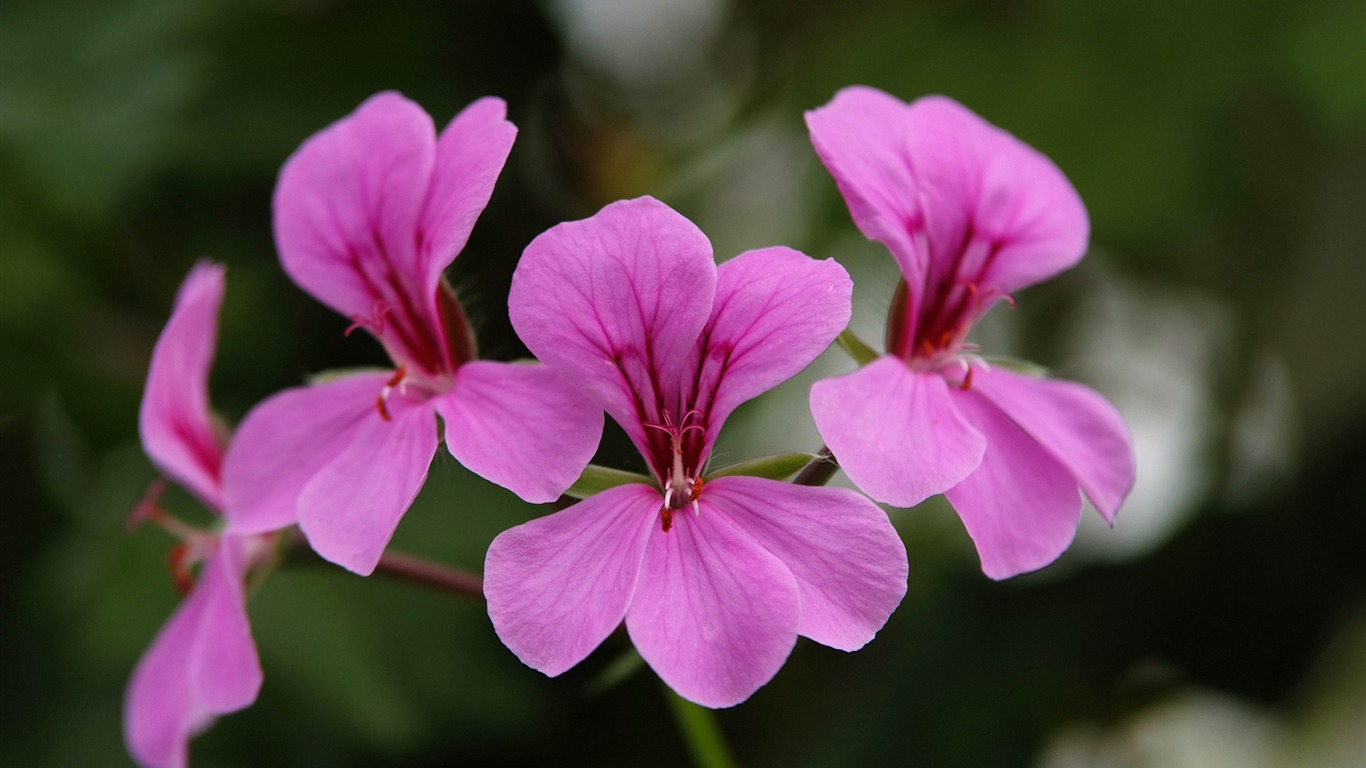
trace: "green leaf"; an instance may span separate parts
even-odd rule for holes
[[[882,356],[850,330],[846,328],[837,338],[837,342],[844,351],[861,366],[867,365]]]
[[[611,662],[584,686],[584,693],[588,696],[598,696],[632,676],[636,672],[646,666],[643,658],[632,645],[624,652]]]
[[[765,478],[775,480],[784,480],[794,475],[807,465],[820,458],[814,454],[799,452],[795,453],[777,454],[758,457],[726,466],[705,474],[704,480],[708,482],[726,476],[740,475]]]
[[[1029,361],[1007,357],[988,356],[983,358],[989,365],[998,367],[1035,378],[1047,378],[1050,374],[1049,368]]]
[[[308,384],[313,385],[326,384],[344,378],[359,374],[382,373],[389,374],[393,373],[393,369],[365,366],[328,369],[311,374],[306,379]]]
[[[654,486],[653,480],[646,476],[622,470],[613,469],[589,464],[578,479],[564,494],[579,499],[584,499],[613,487],[634,483]]]
[[[697,768],[734,768],[736,761],[715,718],[713,711],[687,701],[666,686],[665,694],[681,734]]]

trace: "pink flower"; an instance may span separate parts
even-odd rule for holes
[[[1056,559],[1072,540],[1081,510],[1080,488],[1109,522],[1135,480],[1130,438],[1119,414],[1098,393],[1072,382],[1040,380],[986,365],[964,340],[975,321],[1012,292],[1063,271],[1082,259],[1088,239],[1087,214],[1075,190],[1050,160],[946,97],[927,97],[909,105],[869,87],[843,89],[831,103],[806,115],[815,149],[836,180],[857,225],[867,237],[888,246],[905,276],[889,322],[889,354],[857,372],[815,384],[810,399],[817,426],[852,481],[876,500],[908,507],[944,491],[976,544],[985,574],[997,580],[1042,567]]]
[[[905,595],[907,569],[905,549],[883,512],[865,498],[844,489],[802,487],[754,477],[730,476],[703,483],[702,474],[715,438],[732,410],[804,369],[843,330],[850,313],[851,282],[841,266],[780,247],[748,252],[716,268],[708,240],[691,222],[651,197],[611,204],[590,219],[558,225],[529,244],[514,277],[509,303],[512,324],[532,352],[580,388],[617,420],[644,456],[658,485],[630,484],[609,489],[563,511],[508,530],[491,543],[484,569],[490,617],[500,638],[524,663],[554,677],[584,659],[622,620],[641,655],[664,681],[686,698],[705,706],[724,707],[744,701],[778,671],[800,634],[842,650],[857,650],[871,639]]]
[[[218,534],[196,530],[162,513],[152,498],[143,512],[184,539],[176,551],[180,575],[187,580],[190,562],[203,560],[199,579],[135,667],[126,695],[124,726],[126,744],[134,759],[144,766],[179,768],[187,764],[189,738],[209,725],[215,717],[247,707],[256,699],[262,676],[245,609],[244,574],[267,549],[269,536]],[[214,351],[218,311],[224,294],[224,268],[204,262],[196,265],[180,289],[175,309],[154,350],[140,414],[140,430],[144,448],[161,472],[177,481],[214,511],[224,512],[221,472],[224,438],[212,419],[207,398],[207,377]]]
[[[439,441],[436,417],[443,419],[446,448],[467,468],[535,503],[553,500],[573,482],[597,448],[602,415],[543,366],[474,361],[474,342],[460,305],[441,275],[464,245],[506,159],[516,133],[500,99],[485,98],[470,105],[437,137],[430,117],[415,104],[394,93],[382,93],[305,142],[283,167],[274,196],[275,237],[284,269],[302,288],[379,339],[394,362],[395,371],[356,374],[280,393],[251,411],[241,426],[224,465],[235,531],[267,531],[297,522],[318,554],[362,575],[371,573],[402,516],[420,489]]]

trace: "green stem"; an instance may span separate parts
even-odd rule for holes
[[[384,553],[373,571],[375,575],[401,580],[483,602],[483,581],[480,575],[434,562],[420,557],[390,550]],[[284,564],[327,564],[309,546],[305,538],[295,531],[284,537],[280,562]]]
[[[677,725],[695,765],[699,768],[735,768],[736,762],[714,716],[712,711],[687,701],[665,686],[665,695]]]
[[[402,580],[484,602],[483,581],[479,575],[450,567],[403,553],[387,551],[382,556],[374,571],[375,574]]]

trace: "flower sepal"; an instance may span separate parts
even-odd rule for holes
[[[585,499],[611,488],[635,483],[653,486],[656,482],[647,476],[631,472],[589,464],[571,487],[565,491],[565,495],[578,499]]]
[[[704,481],[709,482],[726,476],[748,476],[780,481],[788,479],[813,462],[822,458],[814,454],[802,452],[765,455],[728,465],[704,474]]]

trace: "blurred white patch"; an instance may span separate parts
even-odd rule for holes
[[[719,262],[750,249],[803,242],[808,237],[814,176],[812,164],[807,162],[811,149],[805,133],[796,131],[777,120],[766,120],[744,128],[737,136],[703,155],[682,173],[673,186],[674,191],[688,192],[695,188],[700,195],[694,220],[711,240]],[[811,253],[812,257],[823,258],[830,254]]]
[[[1225,484],[1225,502],[1237,506],[1254,501],[1285,486],[1297,464],[1300,435],[1295,393],[1288,367],[1284,360],[1270,352],[1263,352],[1254,363],[1246,394],[1233,416],[1229,437],[1227,474]]]
[[[723,28],[729,13],[729,3],[725,0],[556,0],[550,4],[551,16],[558,24],[573,55],[598,72],[629,88],[639,88],[677,77],[684,73],[701,68]]]
[[[1075,379],[1094,387],[1118,408],[1132,433],[1137,462],[1137,485],[1119,512],[1113,531],[1089,508],[1083,517],[1075,548],[1084,555],[1133,556],[1161,545],[1208,492],[1214,478],[1213,453],[1219,429],[1214,386],[1218,373],[1230,364],[1233,318],[1226,304],[1212,296],[1176,286],[1144,284],[1097,272],[1080,309],[1071,320],[1066,354],[1055,375]]]
[[[1277,755],[1277,744],[1282,738],[1282,727],[1274,718],[1234,699],[1212,693],[1195,692],[1156,705],[1113,729],[1105,730],[1091,726],[1072,726],[1059,733],[1045,749],[1037,765],[1041,768],[1276,768],[1285,764]]]

